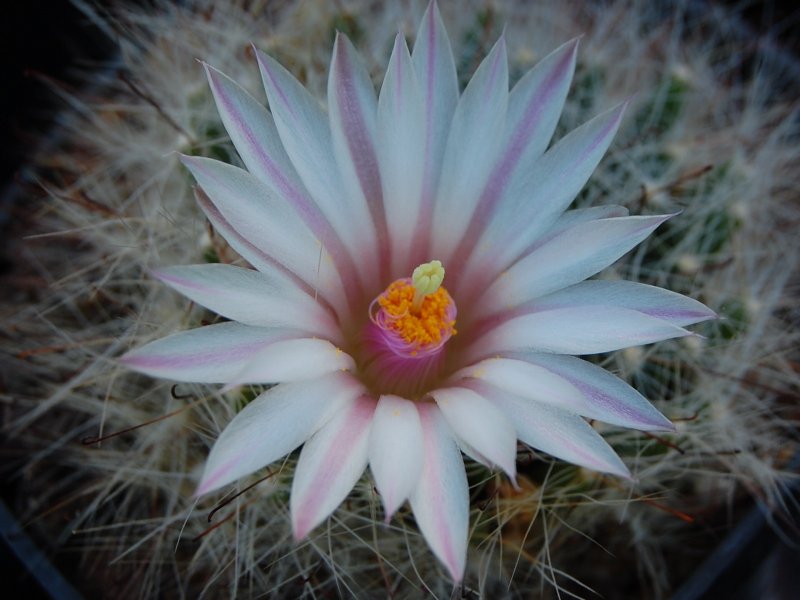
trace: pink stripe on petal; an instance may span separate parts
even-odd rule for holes
[[[462,581],[465,567],[469,514],[468,486],[460,451],[439,409],[434,403],[417,403],[423,433],[423,448],[425,457],[423,472],[417,487],[410,498],[413,511],[420,529],[435,555],[445,564],[456,583]]]
[[[469,255],[476,240],[465,237],[476,207],[502,148],[508,98],[508,72],[505,39],[501,37],[481,63],[458,101],[450,126],[433,215],[432,252],[452,270],[460,270],[464,258]]]
[[[562,82],[567,71],[571,72],[570,66],[574,63],[577,47],[577,40],[572,43],[572,52],[565,52],[541,88],[534,94],[529,102],[522,121],[516,128],[508,146],[501,158],[495,167],[473,218],[476,229],[482,229],[507,185],[526,149],[547,105],[558,90],[558,84]],[[474,235],[478,235],[477,230]]]
[[[416,254],[410,258],[414,264],[429,260],[429,240],[436,190],[438,184],[445,145],[453,113],[458,100],[458,85],[455,66],[447,34],[436,2],[430,2],[420,25],[412,59],[423,93],[425,108],[425,154],[419,226],[412,244]]]
[[[489,78],[486,82],[486,87],[491,89],[501,85],[507,85],[507,55],[505,37],[504,32],[496,43],[502,48],[502,51],[496,53],[490,66]]]
[[[360,284],[354,273],[355,268],[352,259],[333,227],[301,184],[281,144],[271,115],[261,104],[226,76],[208,65],[204,65],[219,111],[235,145],[250,173],[271,186],[281,194],[331,253],[339,269],[344,270],[350,281]]]
[[[602,472],[609,473],[630,479],[630,473],[619,457],[603,438],[582,418],[570,412],[532,400],[519,397],[494,386],[477,380],[470,380],[465,383],[466,387],[475,391],[502,410],[514,423],[519,439],[530,446],[548,453],[558,458]]]
[[[548,310],[558,308],[604,306],[630,309],[681,327],[719,317],[716,313],[696,300],[668,290],[636,282],[620,280],[586,280],[559,291],[537,299],[525,306],[525,312],[534,307],[538,310]]]
[[[282,110],[284,110],[294,119],[299,118],[294,109],[293,103],[289,99],[287,93],[284,89],[280,78],[277,77],[273,69],[273,62],[266,60],[262,60],[260,51],[256,47],[255,52],[262,72],[267,78],[277,96],[280,101]]]
[[[271,58],[260,52],[255,52],[277,130],[283,147],[303,185],[341,240],[353,260],[358,262],[358,269],[346,275],[351,279],[357,278],[368,287],[377,277],[379,251],[375,227],[355,172],[348,145],[338,120],[337,94],[331,89],[328,96],[329,112],[325,112],[318,101],[284,68]],[[360,88],[366,97],[375,92],[367,74]],[[335,70],[331,68],[331,77],[335,76]],[[322,236],[322,243],[329,242]],[[286,104],[294,105],[294,111]]]
[[[180,381],[212,383],[227,383],[256,355],[271,344],[297,336],[296,333],[281,329],[253,327],[233,322],[226,322],[181,332],[162,338],[130,352],[120,358],[121,363],[135,370],[154,376],[164,377]]]
[[[298,286],[341,319],[345,315],[349,314],[350,308],[348,299],[342,296],[328,297],[309,285],[290,270],[257,247],[241,234],[236,229],[225,217],[200,188],[195,188],[195,197],[198,204],[216,231],[223,236],[233,249],[259,271],[266,272],[274,269],[293,280]],[[341,281],[353,283],[351,279],[343,277]]]
[[[236,347],[230,347],[222,351],[215,349],[202,350],[198,349],[195,353],[183,355],[167,355],[161,354],[141,355],[129,354],[120,358],[120,362],[133,369],[150,371],[176,369],[218,362],[223,357],[230,362],[248,358],[264,348],[266,344],[261,342],[246,344],[242,344]],[[277,339],[268,343],[274,343]]]
[[[582,188],[601,159],[619,126],[628,103],[625,102],[585,123],[562,138],[537,160],[531,168],[517,178],[492,213],[479,242],[472,240],[472,246],[464,246],[465,256],[469,257],[462,280],[466,282],[453,291],[457,295],[473,296],[486,282],[481,276],[488,268],[494,277],[519,259],[527,248],[548,231]],[[472,253],[473,246],[490,249],[491,253]]]
[[[260,469],[278,460],[302,444],[329,421],[332,417],[348,407],[364,391],[362,385],[346,373],[333,373],[319,378],[275,386],[255,398],[236,414],[215,442],[209,454],[199,488],[204,493],[223,486]]]
[[[339,109],[339,116],[357,175],[365,196],[370,206],[381,201],[380,177],[373,138],[368,129],[365,112],[368,108],[363,105],[359,98],[353,62],[355,58],[349,42],[339,34],[337,34],[332,67],[336,76],[334,87]]]
[[[464,359],[470,362],[508,352],[525,350],[575,355],[600,353],[690,335],[687,330],[631,309],[596,305],[545,309],[528,313],[498,324],[488,321],[481,327],[483,331],[475,331],[471,338],[480,339],[480,343],[471,343]]]
[[[647,217],[642,216],[609,218],[577,223],[548,239],[501,274],[493,284],[487,287],[483,296],[477,303],[476,314],[490,314],[492,310],[507,312],[509,308],[522,309],[528,304],[535,304],[539,298],[578,283],[606,268],[628,252],[672,215]]]
[[[205,476],[201,484],[194,493],[194,497],[198,497],[203,495],[210,491],[219,487],[218,483],[225,479],[237,464],[245,453],[240,452],[218,467],[211,473]]]
[[[360,477],[367,464],[367,450],[369,433],[376,400],[370,397],[362,396],[351,403],[348,408],[344,409],[306,443],[302,450],[293,481],[290,501],[294,535],[297,540],[306,537],[311,530],[329,516],[347,495]]]
[[[366,204],[378,240],[387,240],[388,228],[384,207],[380,172],[375,145],[375,121],[377,110],[373,87],[365,68],[358,62],[359,58],[355,49],[347,37],[337,33],[333,54],[328,89],[331,129],[335,150],[344,148],[345,157],[336,152],[345,183],[352,179],[348,176],[351,167]],[[387,245],[379,243],[378,248],[381,273],[387,273],[389,259]]]

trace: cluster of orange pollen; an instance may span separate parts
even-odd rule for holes
[[[433,293],[425,296],[418,309],[414,309],[415,287],[407,280],[397,280],[390,285],[378,299],[378,303],[388,318],[385,322],[408,343],[418,347],[425,347],[439,344],[442,340],[456,334],[455,321],[448,317],[448,308],[452,305],[452,300],[446,290],[441,287]]]

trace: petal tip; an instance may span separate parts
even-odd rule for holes
[[[620,468],[613,472],[608,472],[611,474],[622,478],[633,483],[638,482],[638,479],[634,477],[627,466],[620,460]]]
[[[677,431],[675,425],[665,416],[658,411],[657,418],[655,415],[645,423],[642,424],[647,426],[640,430],[649,432],[652,431],[673,432]]]
[[[196,500],[207,493],[209,491],[207,483],[202,480],[193,493],[191,497],[192,500]]]
[[[292,523],[292,527],[294,542],[299,543],[305,539],[313,528],[310,520],[301,516],[295,517],[293,514]]]
[[[132,367],[135,363],[135,353],[134,355],[135,349],[127,352],[121,356],[117,358],[117,362],[127,367]]]

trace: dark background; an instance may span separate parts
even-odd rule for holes
[[[3,255],[3,241],[8,233],[10,195],[4,192],[18,177],[25,160],[57,127],[53,118],[61,102],[49,86],[53,83],[69,88],[83,83],[78,73],[100,68],[113,58],[114,44],[67,0],[16,0],[5,3],[0,21],[0,150],[0,274],[9,267],[11,258]],[[800,35],[796,34],[800,10],[795,2],[772,2],[767,10],[760,2],[715,2],[725,5],[741,14],[743,22],[757,36],[768,30],[774,35],[775,41],[797,59],[800,54]],[[0,579],[5,597],[11,598],[24,597],[28,600],[46,597],[4,544],[0,542]],[[12,491],[3,480],[0,491],[5,498]],[[147,0],[140,0],[127,3],[145,5]],[[766,543],[765,551],[775,543],[774,539]],[[109,4],[98,0],[97,5]]]
[[[101,33],[67,0],[24,0],[5,2],[0,23],[0,68],[2,75],[0,90],[0,182],[7,182],[37,142],[48,132],[52,119],[51,109],[58,104],[53,94],[42,81],[42,75],[71,85],[81,81],[74,76],[78,68],[102,62],[114,51],[113,44]],[[754,34],[768,30],[777,36],[778,43],[797,56],[800,51],[800,10],[796,1],[770,2],[710,2],[698,0],[695,4],[726,5],[741,15]],[[144,5],[149,2],[128,0],[128,4]],[[96,3],[101,6],[113,3],[100,0]]]
[[[0,180],[6,182],[37,143],[48,131],[52,122],[52,108],[58,106],[58,101],[42,79],[49,78],[71,85],[78,85],[77,68],[103,62],[113,51],[113,45],[67,0],[24,0],[5,3],[0,21],[0,54],[2,78],[0,85]]]

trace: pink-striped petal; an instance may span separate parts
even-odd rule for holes
[[[476,343],[472,345],[466,359],[470,362],[509,351],[524,350],[578,355],[605,352],[632,346],[647,344],[672,338],[691,335],[691,332],[654,317],[630,309],[598,305],[594,306],[568,306],[556,308],[537,308],[535,312],[512,318],[493,328]]]
[[[595,416],[579,411],[578,412],[605,422],[647,431],[659,430],[666,431],[675,431],[675,426],[659,412],[637,391],[621,379],[608,371],[592,363],[572,356],[525,352],[513,355],[516,358],[544,368],[566,380],[581,392],[589,403],[595,407]]]
[[[545,150],[554,132],[563,108],[574,72],[579,40],[577,38],[562,45],[543,59],[519,80],[510,93],[507,114],[505,150],[502,159],[494,169],[510,179],[518,176],[532,166]]]
[[[248,240],[240,233],[230,223],[201,188],[195,186],[194,191],[196,201],[216,233],[222,236],[235,251],[251,265],[261,272],[279,271],[285,276],[293,280],[301,287],[307,285],[284,266]]]
[[[674,430],[673,425],[642,396],[622,381],[601,368],[574,357],[539,353],[518,353],[521,360],[506,358],[493,358],[482,361],[457,373],[455,377],[470,377],[489,384],[520,397],[556,407],[570,412],[616,425],[642,430]]]
[[[304,338],[279,341],[274,343],[257,353],[249,363],[228,382],[224,389],[227,390],[239,385],[251,383],[271,383],[296,381],[315,378],[331,372],[354,370],[355,364],[350,356],[326,340]]]
[[[324,297],[343,295],[341,278],[329,254],[292,208],[264,184],[242,169],[214,160],[198,157],[182,156],[181,160],[189,169],[205,193],[226,220],[241,236],[284,267],[295,274],[308,285],[319,290]]]
[[[377,106],[373,84],[357,52],[347,37],[337,33],[332,56],[328,84],[328,103],[330,127],[333,149],[349,202],[354,205],[368,207],[371,226],[380,240],[386,237],[386,219],[383,205],[381,176],[378,159],[376,130]]]
[[[543,243],[570,228],[581,223],[597,220],[629,216],[629,212],[627,208],[619,205],[604,205],[600,206],[568,210],[562,214],[558,218],[544,235],[535,242],[533,247],[526,249],[525,253],[529,252]]]
[[[413,402],[393,395],[380,396],[375,412],[369,440],[369,462],[376,486],[382,498],[387,523],[399,507],[409,496],[416,486],[423,468],[423,440],[419,414]]]
[[[233,322],[226,322],[177,333],[147,344],[122,356],[119,361],[127,367],[152,376],[180,381],[204,383],[228,383],[263,349],[276,342],[296,337],[298,333],[280,329],[255,327]]]
[[[348,197],[334,152],[334,144],[328,117],[316,99],[283,67],[271,58],[256,49],[256,55],[272,114],[283,146],[302,182],[349,251],[351,256],[358,260],[363,283],[374,281],[377,274],[377,239],[375,235],[375,227],[363,197]]]
[[[303,446],[292,483],[290,502],[292,522],[295,538],[302,539],[316,526],[329,516],[348,494],[360,477],[367,465],[369,433],[375,405],[374,399],[362,395],[340,411]]]
[[[668,290],[636,282],[607,280],[592,280],[582,282],[560,291],[536,300],[537,306],[544,307],[580,306],[585,307],[600,305],[623,308],[637,311],[646,315],[666,321],[673,325],[681,327],[719,317],[715,312],[696,300]]]
[[[336,338],[340,335],[338,326],[329,313],[323,309],[316,300],[297,287],[295,283],[275,270],[265,273],[224,264],[205,264],[197,265],[168,267],[154,272],[155,276],[195,302],[227,318],[250,325],[293,329],[339,342]]]
[[[433,403],[417,403],[423,434],[424,467],[418,485],[409,499],[419,528],[433,552],[445,565],[456,583],[463,579],[465,566],[469,520],[469,505],[468,486],[463,462],[459,448],[439,408]]]
[[[245,238],[229,223],[217,208],[200,188],[195,188],[195,197],[201,209],[206,216],[216,232],[220,234],[237,253],[260,272],[267,273],[278,271],[287,279],[292,281],[301,289],[311,296],[316,297],[319,303],[332,311],[341,318],[350,314],[350,302],[348,296],[342,293],[324,295],[319,288],[307,284],[295,274],[266,254]]]
[[[295,208],[308,222],[320,217],[315,213],[313,205],[283,148],[271,114],[264,106],[232,80],[211,66],[204,64],[207,76],[221,119],[238,153],[247,169],[252,175],[282,194],[291,201]]]
[[[279,385],[263,393],[244,407],[233,419],[214,444],[207,460],[202,478],[196,494],[201,495],[222,487],[279,459],[301,445],[334,415],[342,410],[364,392],[363,386],[349,374],[335,373],[313,380]]]
[[[563,45],[542,60],[519,81],[509,96],[505,128],[499,159],[493,167],[471,219],[465,238],[469,240],[478,239],[498,206],[504,202],[504,196],[508,193],[516,193],[546,148],[558,122],[574,72],[578,43],[577,38]],[[466,252],[471,252],[476,247],[472,244],[466,247]]]
[[[476,312],[480,314],[524,305],[537,298],[582,281],[610,265],[652,233],[668,216],[636,216],[614,218],[578,223],[554,236],[536,248],[503,273],[497,281],[489,287],[480,301]]]
[[[459,96],[458,82],[455,64],[448,36],[436,2],[432,1],[428,6],[422,19],[417,35],[412,55],[412,60],[423,99],[424,111],[424,168],[422,178],[422,195],[418,234],[413,243],[413,248],[421,254],[410,257],[415,265],[428,260],[430,228],[436,192],[439,181],[444,154],[452,119]]]
[[[455,387],[434,390],[431,393],[448,424],[459,439],[463,440],[482,457],[489,461],[491,465],[500,467],[514,482],[516,475],[516,437],[513,425],[505,415],[479,395],[468,389]]]
[[[247,169],[254,176],[266,184],[289,203],[318,239],[322,240],[341,270],[346,270],[348,277],[352,277],[354,269],[351,258],[335,231],[304,187],[281,143],[279,135],[272,116],[264,106],[228,77],[208,65],[204,65],[212,92],[222,121]]]
[[[567,411],[556,408],[550,405],[523,398],[486,384],[472,382],[469,386],[493,403],[513,421],[519,439],[530,446],[567,461],[597,471],[612,474],[629,479],[631,474],[619,457],[603,438],[582,418]]]
[[[392,272],[407,272],[424,260],[418,256],[409,256],[418,231],[421,214],[423,176],[425,168],[425,137],[423,104],[410,56],[403,36],[398,33],[378,102],[378,122],[377,137],[385,208],[391,246]]]
[[[620,124],[627,102],[598,116],[569,133],[544,154],[522,177],[516,179],[503,196],[495,211],[487,215],[489,221],[480,243],[481,252],[472,255],[467,274],[482,272],[488,268],[498,273],[508,267],[530,246],[552,226],[584,185],[606,151]]]
[[[505,39],[501,37],[479,67],[461,97],[455,111],[446,147],[433,218],[433,254],[447,265],[453,252],[462,240],[501,148],[502,138],[498,133],[504,129],[508,95],[508,72]]]

